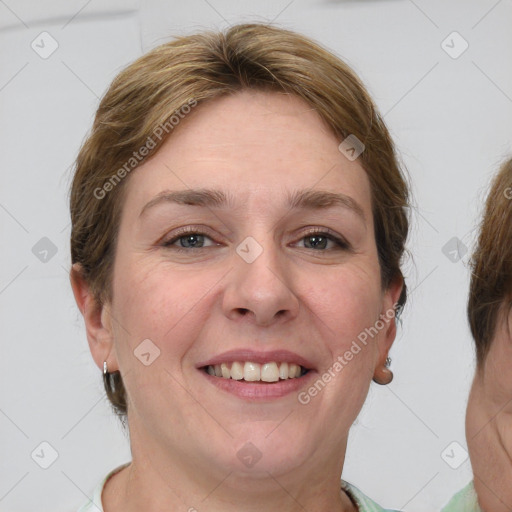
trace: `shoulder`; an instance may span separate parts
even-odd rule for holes
[[[359,512],[400,512],[392,510],[383,508],[365,495],[358,489],[354,486],[342,480],[341,485],[342,489],[345,490],[350,497],[358,507]]]
[[[103,489],[108,479],[116,473],[131,463],[129,462],[121,465],[117,467],[108,473],[97,485],[94,489],[92,497],[84,504],[79,508],[77,512],[103,512],[102,498],[101,498]]]
[[[454,495],[448,504],[443,508],[441,512],[482,512],[480,507],[479,507],[476,493],[474,488],[472,480],[467,486]]]

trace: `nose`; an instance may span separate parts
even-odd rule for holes
[[[247,317],[257,325],[266,326],[279,322],[285,322],[297,316],[299,309],[299,301],[293,290],[293,284],[290,270],[274,241],[267,235],[262,235],[257,239],[266,241],[262,243],[257,242],[256,238],[250,237],[239,245],[236,252],[233,256],[234,267],[228,274],[228,281],[223,298],[223,309],[226,316],[233,320],[238,320],[242,317]]]

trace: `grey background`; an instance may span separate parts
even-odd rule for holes
[[[465,459],[464,411],[474,366],[474,355],[464,310],[469,279],[468,258],[488,181],[511,150],[512,116],[512,57],[512,0],[366,0],[225,1],[221,0],[162,1],[80,0],[63,1],[0,0],[0,225],[2,241],[0,255],[0,336],[3,354],[0,363],[0,511],[77,510],[108,471],[130,459],[129,445],[103,396],[101,373],[90,356],[82,320],[69,288],[69,219],[67,196],[73,159],[90,126],[99,99],[117,72],[137,56],[171,37],[206,28],[224,28],[240,21],[267,20],[311,36],[346,60],[363,79],[385,118],[412,179],[415,204],[406,273],[411,294],[392,354],[395,380],[386,388],[373,384],[367,402],[351,434],[343,476],[385,507],[421,512],[436,510],[471,478],[469,461]],[[39,35],[46,30],[59,47],[45,59],[30,46],[34,40],[41,52],[51,49],[52,40]],[[51,462],[52,448],[59,456],[46,470],[39,465]],[[465,40],[469,47],[459,56]]]

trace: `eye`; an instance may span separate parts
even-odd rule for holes
[[[305,234],[301,240],[305,240],[305,248],[316,250],[350,250],[350,244],[344,239],[333,234],[328,230],[317,229]],[[330,241],[335,246],[328,248],[327,246]]]
[[[205,233],[193,227],[189,227],[181,230],[172,237],[161,244],[165,248],[180,252],[183,251],[189,252],[194,249],[203,249],[208,247],[221,245],[214,242],[212,238]],[[352,246],[344,239],[334,234],[329,230],[317,228],[306,233],[300,240],[305,242],[303,248],[323,252],[335,250],[350,250]],[[205,240],[208,240],[212,243],[205,245]]]
[[[202,232],[190,228],[183,230],[170,239],[163,242],[162,246],[173,250],[182,251],[186,251],[192,249],[199,249],[218,244],[214,243],[209,245],[205,245],[205,239],[213,241],[209,236]],[[179,245],[175,245],[177,241]]]

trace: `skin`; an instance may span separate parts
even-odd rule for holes
[[[496,332],[488,354],[481,369],[475,375],[470,394],[466,416],[466,434],[474,478],[474,483],[480,506],[484,511],[501,512],[509,512],[512,508],[512,489],[510,485],[512,478],[512,372],[510,372],[510,361],[512,361],[512,310],[504,304],[499,315]]]
[[[385,384],[393,375],[383,366],[396,334],[395,320],[387,320],[384,328],[306,405],[299,404],[296,393],[263,402],[251,402],[212,386],[195,364],[225,351],[239,347],[261,350],[288,349],[310,360],[319,378],[364,330],[393,308],[401,292],[401,280],[382,290],[372,214],[370,184],[358,160],[351,162],[337,149],[340,142],[307,103],[290,95],[247,91],[199,106],[175,130],[156,155],[132,173],[127,186],[115,259],[112,302],[98,309],[76,265],[70,274],[76,301],[84,316],[91,353],[100,369],[106,359],[110,372],[120,369],[127,391],[132,463],[108,481],[103,493],[104,511],[206,510],[213,512],[276,510],[356,511],[356,507],[339,486],[349,430],[363,405],[372,377]],[[217,188],[233,194],[234,208],[206,208],[168,203],[152,207],[139,217],[142,207],[162,191],[201,187]],[[348,208],[336,206],[326,210],[289,210],[286,193],[304,189],[324,190],[346,194],[361,206],[365,220]],[[180,227],[193,225],[206,235],[203,248],[185,249],[183,253],[162,246]],[[311,248],[311,227],[328,228],[349,242],[351,249],[339,248],[333,240],[320,248]],[[236,247],[249,235],[261,245],[263,253],[250,265],[236,253]],[[161,356],[145,367],[132,352],[147,337],[159,348]],[[236,453],[250,441],[263,456],[252,468],[244,467]],[[173,247],[184,247],[178,239]]]

